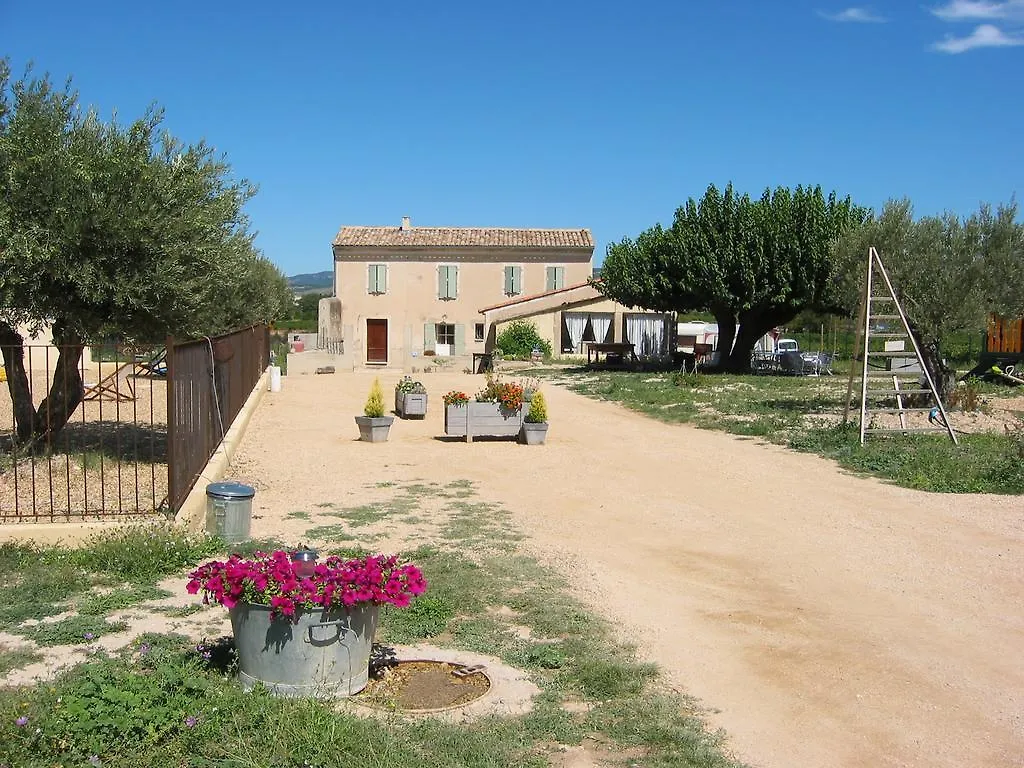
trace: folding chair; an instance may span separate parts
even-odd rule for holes
[[[161,377],[166,376],[168,371],[166,359],[167,355],[166,347],[161,347],[157,352],[148,358],[143,355],[136,356],[133,374],[137,376],[149,374]]]
[[[130,402],[136,399],[134,389],[131,378],[125,376],[126,391],[119,386],[119,382],[122,372],[136,364],[132,362],[121,363],[112,373],[102,378],[97,384],[84,384],[82,401],[96,401],[100,400],[109,401]]]

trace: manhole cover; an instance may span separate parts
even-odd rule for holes
[[[411,660],[397,662],[378,669],[355,700],[371,706],[413,712],[437,711],[462,706],[483,696],[490,688],[491,682],[482,669],[453,663],[429,660]]]

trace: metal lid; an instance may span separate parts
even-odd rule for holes
[[[255,494],[255,489],[250,486],[234,481],[222,481],[207,485],[206,492],[208,496],[224,498],[252,498]]]
[[[292,561],[307,562],[315,562],[318,557],[318,552],[315,550],[305,548],[294,551],[291,555]]]

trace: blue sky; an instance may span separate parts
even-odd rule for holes
[[[331,239],[342,224],[397,225],[405,214],[418,226],[589,227],[598,243],[597,262],[609,243],[671,218],[676,207],[714,182],[758,194],[768,185],[822,184],[877,209],[888,198],[910,196],[919,214],[973,211],[981,201],[1001,202],[1024,190],[1024,0],[904,0],[854,6],[829,0],[577,1],[482,3],[478,1],[281,3],[182,0],[173,4],[0,1],[0,47],[19,75],[29,59],[60,81],[72,75],[83,101],[128,120],[155,101],[166,109],[166,127],[188,142],[203,138],[226,154],[237,173],[261,187],[248,209],[262,250],[288,274],[331,269]]]

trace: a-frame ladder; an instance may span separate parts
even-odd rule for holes
[[[864,444],[867,435],[875,433],[910,433],[944,431],[955,445],[958,441],[942,402],[936,395],[936,388],[886,270],[876,249],[870,246],[855,347],[861,355],[853,359],[861,365],[851,365],[844,416],[844,423],[849,419],[853,384],[858,367],[861,375],[860,390],[860,444]],[[887,350],[881,351],[871,349],[871,339],[909,339],[919,367],[890,370],[884,370],[869,366],[870,358],[909,358],[908,351]],[[897,413],[900,421],[900,427],[872,427],[869,419],[873,413]],[[924,427],[907,427],[906,414],[912,412],[929,412],[929,425]],[[904,408],[903,398],[909,395],[927,395],[935,406]],[[873,405],[881,398],[896,401],[896,407]],[[880,321],[889,324],[884,332],[875,326]],[[920,378],[923,374],[928,388],[921,388]],[[869,386],[869,382],[881,382],[881,386]],[[897,320],[899,324],[898,329],[890,328]]]

